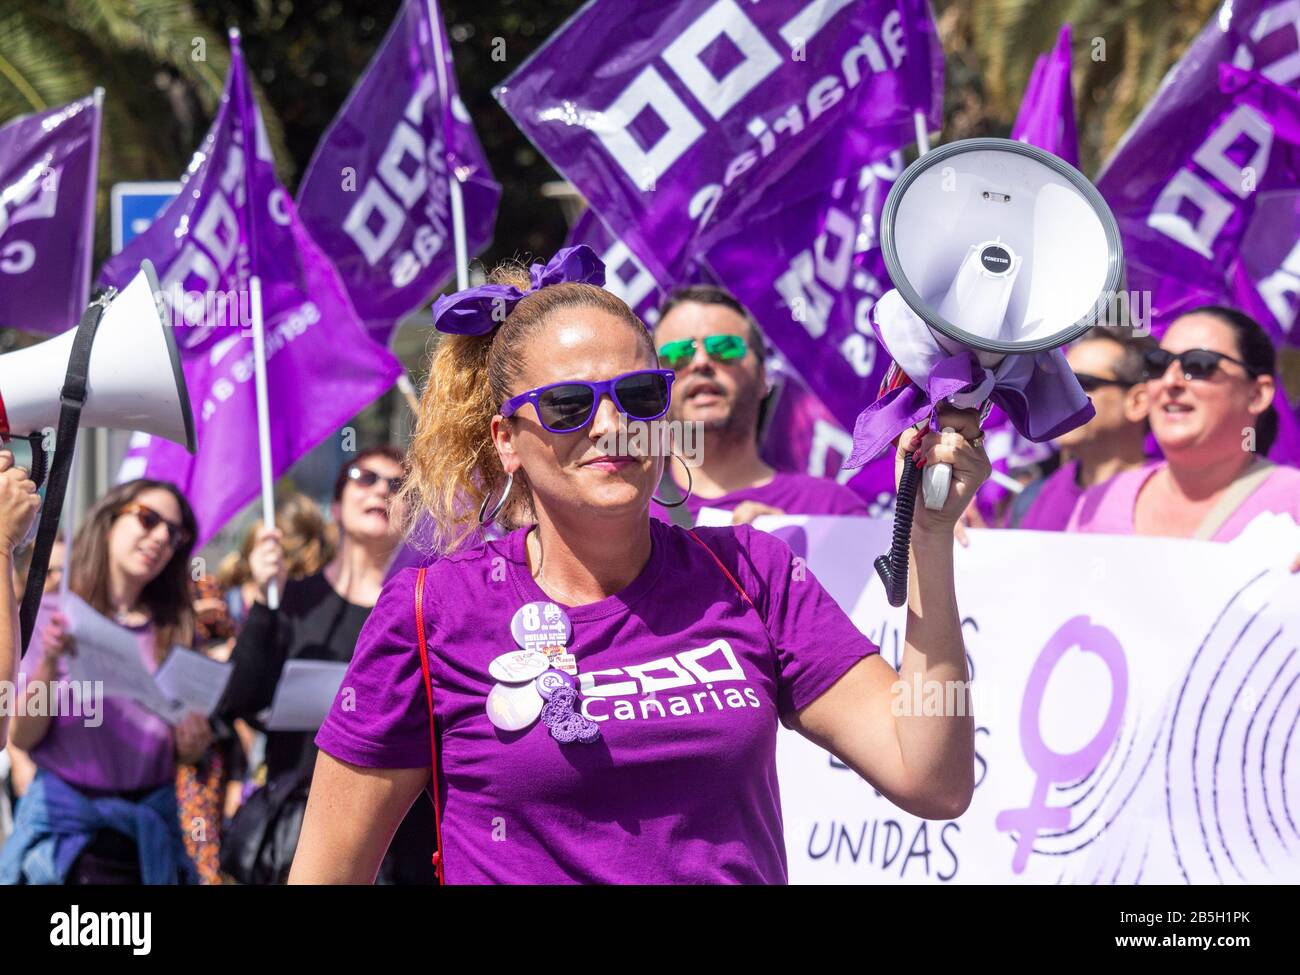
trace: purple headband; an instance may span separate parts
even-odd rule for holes
[[[528,293],[550,285],[576,282],[603,286],[605,281],[605,267],[590,246],[580,244],[559,250],[546,265],[535,263],[530,268],[531,286],[524,292],[511,285],[487,284],[439,297],[433,304],[432,313],[434,327],[443,333],[468,335],[486,335],[502,323],[521,299]]]

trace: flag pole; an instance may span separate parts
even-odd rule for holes
[[[252,110],[246,112],[243,99],[238,106],[243,141],[245,197],[246,212],[250,215],[248,234],[251,273],[249,280],[250,305],[254,360],[255,393],[263,528],[270,530],[275,528],[274,482],[269,424],[269,403],[264,322],[257,245],[256,206],[252,176],[257,150],[255,124],[250,125],[250,114],[257,111],[240,48],[240,34],[237,28],[231,28],[229,35],[233,53],[239,57],[240,89]],[[270,610],[278,610],[280,594],[277,581],[272,579],[267,586],[267,605]]]
[[[434,51],[440,98],[443,110],[444,143],[447,149],[446,160],[449,176],[448,181],[455,256],[457,290],[463,290],[469,287],[467,244],[462,188],[451,150],[452,126],[452,110],[450,96],[450,73],[446,51],[444,50],[442,25],[436,9],[436,0],[426,0],[425,5]]]
[[[925,111],[915,110],[913,115],[918,151],[918,156],[922,156],[929,152],[931,147],[928,130],[928,124]]]

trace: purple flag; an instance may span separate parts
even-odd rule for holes
[[[99,135],[101,120],[100,92],[59,108],[17,118],[0,128],[0,325],[50,334],[63,331],[78,323],[87,303],[91,273]]]
[[[192,458],[177,444],[136,434],[119,478],[146,476],[174,481],[195,506],[201,546],[260,491],[249,280],[255,271],[262,281],[273,474],[277,476],[393,385],[402,368],[385,348],[368,337],[332,265],[302,226],[291,197],[276,180],[269,142],[251,94],[237,37],[232,37],[232,61],[217,116],[186,171],[182,192],[141,236],[103,266],[101,283],[121,287],[136,274],[141,259],[152,259],[160,275],[160,305],[176,327],[196,425],[197,451]],[[245,132],[256,132],[251,169],[246,173]]]
[[[1148,292],[1157,334],[1179,313],[1209,301],[1249,305],[1280,341],[1300,342],[1294,323],[1300,304],[1300,252],[1295,253],[1300,172],[1294,144],[1267,109],[1261,110],[1262,98],[1278,107],[1282,99],[1266,93],[1269,84],[1300,92],[1300,60],[1292,3],[1264,0],[1226,2],[1202,30],[1127,133],[1097,181],[1120,223],[1128,268],[1128,285],[1136,293]]]
[[[753,221],[743,234],[721,242],[708,253],[707,262],[719,279],[752,311],[774,344],[843,427],[851,430],[860,411],[876,398],[889,360],[877,342],[869,320],[874,301],[890,287],[876,235],[877,221],[890,187],[903,169],[902,150],[884,151],[878,161],[830,184],[825,195],[806,198],[765,219]]]
[[[1071,80],[1071,25],[1065,24],[1061,28],[1055,48],[1048,54],[1038,56],[1010,137],[1029,143],[1054,154],[1075,166],[1079,167],[1079,152]]]
[[[299,189],[298,202],[303,223],[336,265],[357,310],[373,337],[386,344],[398,320],[422,306],[456,271],[448,182],[453,168],[462,181],[468,254],[472,257],[490,244],[500,195],[468,115],[456,89],[450,51],[441,17],[435,26],[447,55],[447,86],[439,84],[427,0],[406,0],[379,50],[316,149]]]
[[[584,7],[495,92],[499,101],[550,161],[581,192],[615,236],[626,243],[658,281],[680,280],[689,261],[726,238],[749,232],[753,225],[877,158],[878,146],[912,142],[913,107],[930,108],[929,125],[940,126],[937,102],[922,81],[943,67],[933,56],[934,35],[927,6],[918,0],[838,0],[756,5],[727,0],[595,0]],[[928,104],[915,105],[919,91],[928,96]],[[919,46],[926,56],[910,62]]]
[[[658,308],[668,293],[624,243],[611,234],[593,210],[588,207],[571,229],[565,246],[586,244],[594,250],[606,267],[605,288],[618,296],[651,328],[658,320]]]
[[[869,463],[845,480],[839,475],[853,448],[853,435],[842,426],[793,369],[778,356],[773,354],[766,363],[769,379],[781,383],[774,413],[768,424],[762,448],[763,459],[777,469],[797,471],[815,476],[835,477],[866,500],[873,514],[887,514],[894,497],[894,463],[891,455]]]

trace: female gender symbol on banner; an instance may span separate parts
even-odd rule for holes
[[[1022,701],[1020,732],[1022,749],[1028,764],[1038,775],[1029,804],[1026,808],[1001,811],[994,822],[999,830],[1017,833],[1017,843],[1012,863],[1013,872],[1022,873],[1041,828],[1063,829],[1069,826],[1070,810],[1066,807],[1051,808],[1046,803],[1048,788],[1053,783],[1077,780],[1095,768],[1117,736],[1127,697],[1127,667],[1123,649],[1116,637],[1106,627],[1091,624],[1088,616],[1076,616],[1063,624],[1044,647],[1029,676]],[[1109,670],[1112,684],[1109,708],[1098,732],[1084,747],[1070,754],[1062,754],[1051,750],[1042,740],[1040,720],[1042,701],[1049,677],[1063,656],[1074,646],[1100,657]]]

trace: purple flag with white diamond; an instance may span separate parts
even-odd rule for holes
[[[0,127],[0,325],[48,334],[61,332],[77,324],[87,303],[90,277],[101,108],[94,94],[57,109],[19,117]]]
[[[747,4],[731,0],[595,0],[584,7],[495,92],[500,102],[549,161],[583,194],[614,236],[625,242],[657,281],[681,280],[689,261],[809,195],[819,195],[841,176],[876,159],[879,145],[902,145],[912,140],[914,108],[927,112],[932,130],[942,123],[932,79],[942,73],[942,59],[934,57],[935,36],[927,5],[919,0],[816,0],[807,3]]]
[[[121,287],[136,275],[141,259],[152,259],[160,276],[160,306],[176,329],[196,427],[197,451],[192,457],[176,444],[137,434],[118,479],[146,476],[176,482],[195,508],[201,545],[260,492],[249,281],[254,270],[262,280],[272,461],[276,477],[393,385],[402,368],[390,353],[367,335],[333,267],[300,223],[293,201],[275,177],[269,142],[252,97],[237,37],[232,37],[232,61],[217,116],[186,171],[182,192],[141,236],[103,266],[100,283]],[[256,133],[249,172],[244,132]]]
[[[398,320],[421,307],[456,271],[448,182],[456,172],[462,183],[468,253],[471,258],[490,244],[501,190],[493,178],[469,117],[457,91],[446,33],[440,18],[435,26],[447,55],[448,85],[439,84],[427,0],[406,0],[371,63],[317,147],[297,193],[302,222],[335,265],[360,316],[375,339],[386,344]]]
[[[1270,109],[1281,108],[1281,91],[1300,92],[1300,64],[1293,4],[1266,0],[1237,0],[1223,5],[1168,74],[1154,98],[1131,127],[1097,181],[1119,222],[1124,239],[1129,288],[1149,302],[1157,335],[1179,313],[1209,301],[1250,306],[1278,341],[1300,343],[1295,321],[1300,307],[1300,252],[1297,242],[1300,165],[1294,140],[1278,128]]]

